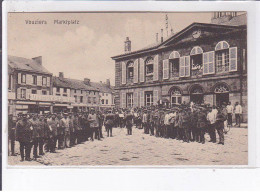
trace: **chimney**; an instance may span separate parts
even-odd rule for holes
[[[107,87],[110,87],[110,79],[106,79],[106,83]]]
[[[163,29],[161,29],[161,42],[163,42]]]
[[[158,44],[159,40],[158,33],[156,33],[156,41]]]
[[[31,58],[39,64],[42,65],[42,56],[38,56],[38,57]]]
[[[90,79],[88,78],[84,78],[84,84],[89,85],[90,85]]]
[[[126,54],[127,52],[131,52],[131,42],[129,38],[130,37],[126,37],[125,46],[125,50]]]
[[[59,72],[59,78],[63,79],[64,77],[64,73],[63,72]]]

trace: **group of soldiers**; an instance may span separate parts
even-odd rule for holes
[[[216,132],[218,133],[219,139],[218,144],[224,145],[224,129],[228,119],[230,123],[230,104],[216,107],[203,104],[198,105],[191,102],[190,104],[183,104],[174,106],[170,108],[154,106],[138,108],[120,109],[111,109],[103,112],[92,109],[88,112],[74,113],[66,113],[46,114],[42,115],[36,114],[19,114],[15,121],[13,115],[9,115],[9,140],[11,144],[11,155],[16,155],[14,147],[16,139],[20,144],[20,149],[21,161],[25,160],[30,161],[31,150],[33,149],[33,159],[37,159],[41,155],[47,152],[55,153],[57,149],[69,148],[76,145],[90,140],[94,141],[94,139],[100,140],[104,138],[102,132],[103,125],[107,133],[107,137],[112,137],[112,128],[127,128],[127,135],[132,135],[132,129],[135,124],[137,129],[143,129],[145,134],[150,134],[151,136],[181,140],[188,143],[194,141],[205,144],[205,133],[208,133],[210,137],[210,142],[217,143]],[[240,111],[242,115],[242,107],[239,105]],[[240,115],[239,120],[240,123]]]
[[[94,141],[94,139],[100,140],[103,138],[102,129],[104,122],[107,130],[108,135],[112,136],[112,128],[113,122],[109,111],[106,112],[106,117],[104,117],[104,114],[91,108],[90,112],[74,113],[68,113],[46,114],[41,115],[37,114],[19,114],[16,121],[14,120],[12,115],[9,115],[9,125],[8,123],[9,131],[9,140],[11,144],[11,155],[15,157],[15,141],[17,140],[20,144],[20,149],[21,161],[28,161],[32,160],[30,156],[31,155],[31,151],[33,148],[33,159],[37,159],[40,155],[44,155],[45,151],[46,152],[56,153],[56,148],[59,149],[69,148],[76,145],[90,140]]]

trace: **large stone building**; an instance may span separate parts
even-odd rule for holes
[[[215,12],[212,17],[212,23],[193,23],[177,33],[171,35],[164,40],[163,37],[154,44],[143,49],[135,51],[131,51],[131,42],[128,37],[125,43],[125,53],[111,58],[115,60],[115,88],[116,92],[115,103],[117,107],[138,107],[156,105],[160,99],[171,104],[189,103],[191,101],[198,103],[208,103],[212,105],[218,105],[230,101],[234,105],[236,101],[243,105],[243,120],[247,121],[247,37],[246,14],[242,14],[238,15],[234,12]]]

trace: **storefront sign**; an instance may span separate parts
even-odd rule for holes
[[[42,101],[57,102],[75,102],[75,99],[72,97],[57,96],[49,95],[44,95],[34,94],[30,94],[30,100],[35,101]]]

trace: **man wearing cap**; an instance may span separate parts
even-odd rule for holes
[[[62,119],[64,123],[64,128],[65,126],[64,130],[65,134],[64,132],[65,147],[67,148],[70,148],[70,122],[68,116],[68,115],[66,112],[64,115],[64,118]]]
[[[107,137],[112,137],[112,131],[114,124],[115,115],[110,111],[107,111],[107,112],[104,118],[104,124],[106,129],[107,135]]]
[[[236,126],[240,127],[242,112],[242,106],[238,103],[240,102],[236,102],[234,110],[236,122]]]
[[[94,140],[94,132],[96,137],[98,134],[97,135],[98,131],[99,123],[97,114],[96,114],[94,109],[91,109],[90,114],[88,116],[88,120],[90,123],[90,137],[93,142]]]
[[[30,161],[31,160],[30,156],[31,150],[32,134],[33,126],[32,128],[32,123],[27,119],[27,115],[25,114],[23,114],[22,117],[22,119],[18,121],[16,126],[17,134],[17,140],[19,141],[20,145],[20,149],[21,161],[24,161],[24,156],[26,161]],[[25,155],[24,153],[25,151]]]
[[[74,146],[75,144],[75,133],[74,120],[74,116],[73,118],[72,113],[69,113],[69,123],[70,137],[70,146]]]
[[[11,145],[11,156],[16,156],[15,151],[15,126],[16,124],[14,118],[12,114],[8,115],[8,156],[9,154],[9,141]]]
[[[60,113],[58,116],[58,123],[59,121],[58,128],[58,149],[64,149],[65,145],[64,139],[65,135],[65,126],[66,128],[65,120]]]
[[[217,143],[216,142],[216,137],[215,126],[216,118],[217,114],[216,116],[215,112],[212,111],[212,107],[209,107],[209,111],[207,115],[207,119],[209,123],[208,128],[209,133],[210,137],[210,141],[209,142]]]
[[[147,134],[148,125],[147,127],[148,117],[147,110],[144,110],[143,116],[142,117],[142,121],[144,129],[144,133]]]
[[[53,114],[51,118],[51,120],[50,118],[47,122],[49,126],[50,130],[50,142],[49,144],[50,148],[50,152],[53,153],[55,152],[55,150],[57,142],[57,134],[58,122],[55,115]]]
[[[227,116],[224,113],[223,115],[223,110],[222,112],[221,108],[219,108],[218,111],[216,118],[216,129],[218,133],[219,137],[219,143],[217,144],[220,144],[224,145],[224,121],[225,121]]]
[[[205,108],[201,107],[200,110],[197,115],[198,119],[197,123],[197,127],[200,135],[200,141],[199,143],[205,144],[205,133],[207,124],[207,120],[205,110]]]
[[[232,126],[232,117],[234,108],[231,104],[231,102],[228,102],[228,105],[226,106],[227,114],[227,124],[231,126]]]
[[[127,131],[127,135],[132,135],[132,131],[133,121],[133,115],[129,112],[131,111],[127,110],[127,114],[126,114],[124,119],[125,119]]]
[[[39,119],[38,119],[36,114],[34,114],[31,120],[32,127],[33,129],[32,134],[32,138],[33,152],[33,156],[35,160],[39,157],[38,154],[38,149],[40,138],[40,133],[39,135],[41,128],[40,130],[41,126],[39,122]]]

